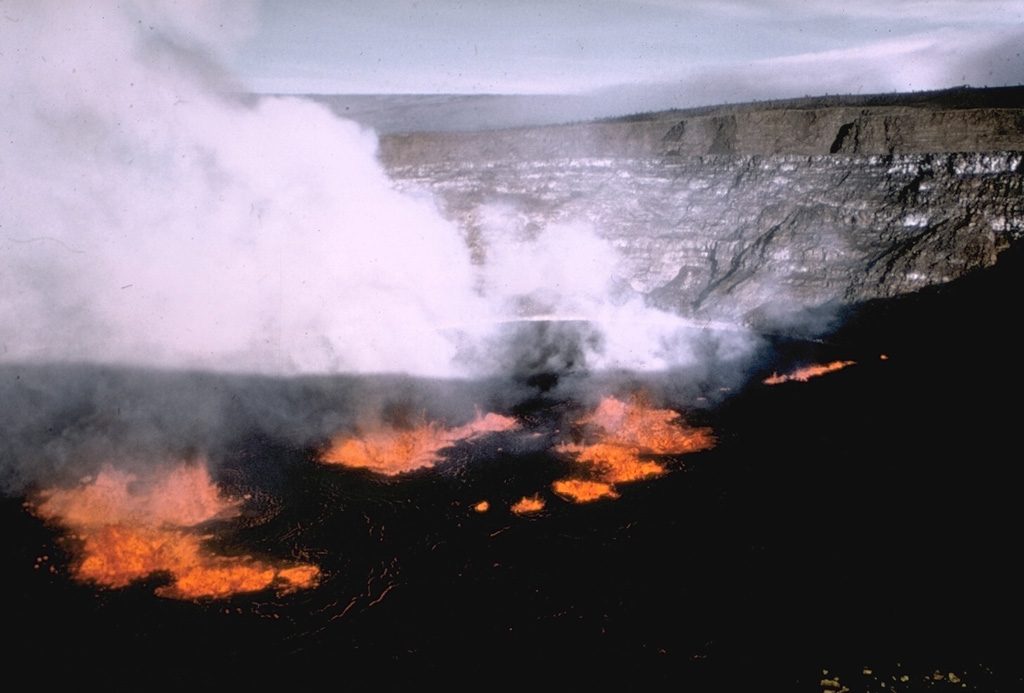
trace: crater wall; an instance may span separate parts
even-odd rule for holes
[[[830,103],[828,99],[654,114],[613,121],[472,133],[420,133],[385,137],[379,155],[401,188],[431,190],[446,214],[462,226],[470,244],[497,213],[519,233],[532,234],[559,222],[585,221],[622,251],[624,279],[652,303],[688,316],[763,326],[787,321],[807,309],[894,296],[951,281],[996,263],[1001,252],[1021,241],[1024,230],[1024,108],[1012,107],[1013,91],[997,100],[985,92],[949,105],[949,96],[909,103]]]

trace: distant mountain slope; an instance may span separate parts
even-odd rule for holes
[[[309,95],[305,97],[323,103],[338,115],[355,121],[383,135],[419,132],[464,132],[541,126],[598,120],[614,123],[735,115],[753,112],[787,110],[917,108],[932,110],[991,109],[1018,109],[1024,107],[1024,86],[981,89],[962,87],[944,90],[910,93],[811,97],[652,111],[628,114],[620,101],[598,94],[570,95],[432,94],[387,95],[375,94]]]
[[[536,160],[566,157],[609,156],[713,155],[722,154],[751,155],[887,154],[1024,150],[1024,86],[986,89],[960,89],[899,95],[831,96],[665,111],[578,123],[480,131],[394,134],[381,139],[381,159],[390,166],[441,161],[475,161],[512,158]]]
[[[353,120],[383,135],[399,133],[431,131],[460,132],[546,125],[585,120],[619,114],[600,108],[591,98],[582,96],[481,94],[391,95],[362,94],[358,95],[309,95],[305,97],[324,104],[339,116]]]

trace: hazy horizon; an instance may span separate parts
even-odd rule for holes
[[[962,90],[979,92],[1020,87],[1024,84],[1002,87],[979,88],[958,86],[943,89],[864,94],[811,94],[779,98],[769,97],[744,101],[722,101],[679,107],[672,93],[660,93],[654,90],[637,93],[611,90],[600,95],[472,94],[312,94],[267,96],[293,96],[311,99],[328,105],[335,114],[371,128],[381,135],[415,132],[457,132],[565,124],[694,110],[752,106],[807,101],[841,100],[856,103],[861,99],[907,99]]]
[[[451,0],[330,3],[314,0],[294,5],[262,0],[252,6],[248,35],[235,43],[228,64],[246,87],[257,93],[298,94],[394,94],[565,95],[581,98],[649,99],[651,91],[668,91],[679,107],[839,93],[883,93],[940,89],[964,85],[978,87],[1024,84],[1024,5],[1000,0],[911,0],[895,3],[872,0],[850,8],[819,0],[730,0],[726,2],[663,0],[598,0],[584,5],[563,0],[520,2],[489,0],[468,4]]]

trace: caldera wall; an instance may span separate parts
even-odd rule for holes
[[[763,325],[784,322],[807,308],[893,296],[953,280],[996,262],[1000,253],[1024,237],[1024,108],[937,107],[935,100],[908,105],[824,105],[803,99],[797,108],[747,106],[652,115],[617,121],[489,132],[399,135],[382,139],[381,158],[402,187],[431,189],[447,215],[461,223],[471,245],[496,213],[527,236],[558,222],[586,221],[623,252],[625,279],[654,304],[692,317]]]

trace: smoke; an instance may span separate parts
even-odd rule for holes
[[[441,220],[427,203],[396,194],[375,159],[375,137],[307,102],[275,98],[248,103],[212,88],[230,83],[216,68],[205,44],[174,39],[188,32],[177,25],[151,34],[146,21],[115,9],[107,16],[32,10],[5,24],[5,60],[2,78],[13,98],[4,114],[2,212],[2,347],[4,360],[78,360],[268,372],[383,371],[435,372],[443,370],[451,349],[429,327],[475,310],[469,259],[457,230]]]
[[[462,231],[439,216],[432,202],[397,193],[375,158],[375,136],[308,101],[278,98],[242,99],[224,92],[232,80],[215,66],[225,44],[186,12],[132,7],[102,13],[84,5],[28,6],[6,8],[2,80],[10,97],[4,112],[0,201],[0,330],[3,361],[81,361],[271,373],[396,372],[449,376],[462,374],[453,359],[466,351],[466,333],[438,330],[447,325],[484,324],[523,316],[523,303],[534,302],[542,313],[622,318],[626,299],[607,295],[608,278],[616,272],[612,251],[582,226],[549,230],[540,239],[502,238],[503,228],[492,229],[484,267],[474,266]],[[628,366],[640,365],[644,356],[631,353]],[[200,4],[208,19],[217,6]]]
[[[337,399],[295,408],[290,388],[224,390],[224,381],[185,375],[163,384],[150,372],[144,386],[102,370],[58,371],[59,387],[27,364],[93,364],[273,375],[398,373],[449,377],[609,368],[654,369],[677,366],[694,358],[683,323],[673,315],[647,308],[620,278],[616,252],[584,225],[571,224],[526,232],[497,212],[473,247],[465,231],[441,217],[433,200],[398,193],[376,159],[376,136],[309,100],[239,96],[233,79],[218,66],[251,25],[251,13],[242,5],[199,2],[183,5],[54,3],[6,2],[0,25],[0,83],[6,96],[0,118],[0,359],[8,401],[25,408],[3,423],[6,484],[24,485],[30,467],[57,473],[77,457],[100,461],[187,455],[191,448],[216,449],[248,414],[264,429],[303,444],[317,440],[353,415]],[[559,327],[518,320],[540,318],[570,320]],[[14,382],[31,371],[31,383]],[[241,401],[258,401],[254,412]]]

